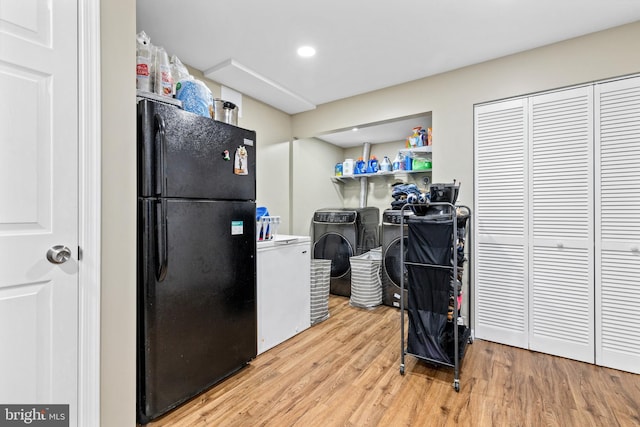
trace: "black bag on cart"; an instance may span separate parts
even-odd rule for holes
[[[453,354],[448,354],[450,347],[447,343],[450,339],[446,333],[451,327],[447,328],[447,317],[450,295],[452,295],[451,281],[452,277],[452,243],[453,223],[451,219],[445,220],[441,218],[434,219],[427,216],[417,216],[408,219],[408,237],[406,261],[410,263],[428,264],[419,266],[408,264],[408,313],[409,323],[407,352],[417,356],[440,362],[451,364]]]
[[[408,266],[408,315],[409,323],[407,347],[407,352],[414,355],[446,363],[452,363],[444,347],[445,331],[447,323],[448,297],[449,293],[448,284],[450,271],[444,270],[439,270],[427,267]],[[437,283],[445,283],[447,286],[438,286]]]

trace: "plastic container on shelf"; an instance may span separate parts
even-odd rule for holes
[[[382,172],[388,172],[392,171],[392,164],[389,158],[390,157],[384,156],[383,160],[381,161],[379,165],[381,173]]]
[[[403,154],[400,151],[396,156],[392,165],[393,172],[394,171],[405,170],[405,162]]]
[[[350,176],[354,174],[354,160],[350,158],[347,158],[343,163],[343,168],[342,172],[343,176]]]
[[[379,170],[379,163],[376,157],[377,156],[371,156],[366,169],[366,173],[377,173]]]
[[[408,139],[407,149],[408,148],[414,148],[424,146],[423,141],[420,131],[421,133],[422,127],[418,126],[413,128],[413,133]]]
[[[430,159],[426,159],[418,157],[414,157],[412,164],[412,169],[415,170],[430,170],[432,167],[432,162]]]
[[[408,171],[413,170],[413,158],[410,154],[406,154],[408,155],[405,155],[405,167],[404,169]]]
[[[173,97],[173,83],[169,59],[165,49],[162,47],[156,47],[156,54],[155,75],[154,84],[154,92],[157,94],[168,97]]]

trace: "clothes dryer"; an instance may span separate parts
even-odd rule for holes
[[[342,296],[351,296],[351,278],[350,257],[362,254],[379,246],[379,209],[375,207],[367,207],[363,208],[328,208],[319,210],[314,213],[312,228],[313,234],[313,259],[331,259],[330,293]]]
[[[382,303],[387,306],[400,307],[401,275],[405,273],[405,288],[404,293],[405,301],[407,301],[406,278],[406,268],[403,267],[403,260],[404,256],[401,252],[401,239],[404,238],[404,250],[406,254],[407,242],[407,227],[406,222],[408,216],[412,216],[413,212],[406,210],[404,212],[404,234],[401,229],[401,211],[389,209],[383,212],[381,232],[382,258]]]

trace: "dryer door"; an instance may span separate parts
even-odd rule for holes
[[[353,248],[347,239],[340,234],[333,232],[328,232],[320,237],[314,244],[313,253],[313,258],[318,259],[327,259],[332,261],[331,266],[331,278],[340,278],[346,275],[350,270],[350,257],[354,255]]]
[[[400,247],[401,245],[400,236],[391,242],[383,255],[384,271],[387,273],[388,277],[393,284],[400,287],[401,276],[404,271],[405,289],[407,285],[407,271],[406,267],[403,267],[403,256],[401,256],[401,251]],[[407,237],[404,237],[404,251],[406,256],[407,246]]]

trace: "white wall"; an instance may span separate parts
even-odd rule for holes
[[[310,138],[303,140],[293,140],[291,172],[293,178],[292,187],[292,216],[293,222],[292,234],[299,235],[310,235],[310,226],[314,211],[321,208],[332,207],[339,207],[343,205],[342,197],[338,185],[332,185],[330,178],[334,171],[335,164],[343,159],[343,149],[314,138]]]
[[[135,80],[132,76],[135,68],[135,1],[129,0],[101,1],[102,155],[102,200],[101,249],[102,253],[101,290],[101,376],[100,381],[101,427],[135,426],[135,415],[136,355],[135,351],[136,323],[136,127]]]
[[[382,121],[431,111],[433,127],[433,182],[450,182],[455,178],[462,182],[459,200],[469,206],[473,206],[473,104],[633,73],[640,72],[640,55],[637,50],[640,37],[640,21],[631,24],[468,67],[385,89],[322,105],[313,110],[293,116],[293,134],[301,139],[338,129],[348,128],[356,124]],[[304,193],[295,195],[293,205],[307,205],[314,202]],[[424,57],[428,61],[428,51]]]

